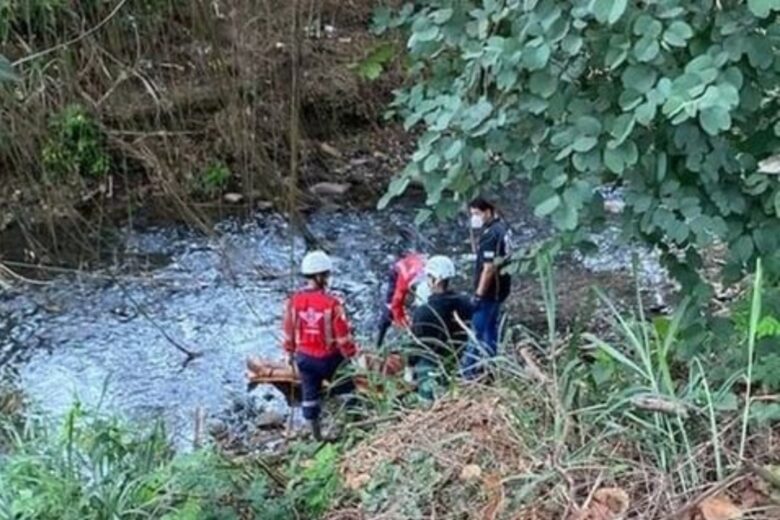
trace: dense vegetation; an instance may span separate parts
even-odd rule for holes
[[[472,194],[519,179],[530,180],[529,202],[538,217],[549,218],[559,232],[555,240],[584,241],[583,230],[604,221],[600,188],[622,187],[627,205],[622,219],[626,237],[660,247],[671,270],[687,287],[706,299],[710,294],[697,284],[702,252],[716,242],[730,247],[724,277],[734,282],[763,255],[769,274],[780,272],[776,253],[780,232],[780,189],[773,168],[760,166],[780,144],[776,90],[780,57],[775,48],[780,30],[775,3],[766,1],[665,0],[646,4],[621,0],[487,0],[481,3],[439,0],[408,5],[399,11],[382,10],[374,20],[377,32],[400,26],[409,31],[408,47],[414,83],[396,96],[395,107],[408,129],[422,127],[423,133],[408,168],[391,186],[387,198],[400,194],[412,179],[424,183],[429,203],[438,215],[451,216]]]

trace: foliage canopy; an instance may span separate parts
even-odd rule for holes
[[[622,223],[628,235],[660,247],[674,274],[683,281],[695,282],[700,248],[720,241],[730,246],[726,275],[736,278],[764,255],[770,271],[780,272],[780,261],[772,258],[780,243],[780,185],[771,170],[758,165],[777,149],[780,124],[776,124],[780,33],[777,0],[720,0],[632,2],[625,0],[433,0],[404,6],[399,12],[377,11],[374,22],[377,33],[398,26],[409,31],[408,45],[413,86],[398,92],[393,106],[407,128],[424,127],[411,163],[391,185],[380,206],[402,193],[413,179],[423,183],[436,216],[447,217],[461,207],[463,200],[487,188],[497,188],[519,177],[530,180],[529,202],[538,217],[549,218],[562,235],[574,240],[603,217],[603,202],[597,187],[622,186],[627,199]]]

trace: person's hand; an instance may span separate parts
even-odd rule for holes
[[[368,369],[366,354],[364,353],[360,353],[352,359],[353,364],[359,369],[364,371]]]

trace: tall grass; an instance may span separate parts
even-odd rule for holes
[[[220,455],[216,447],[210,445],[191,453],[176,453],[172,450],[162,423],[156,423],[150,427],[136,426],[74,406],[58,426],[41,417],[29,417],[23,426],[3,423],[4,450],[0,455],[0,520],[64,520],[228,518],[249,514],[257,518],[284,519],[299,516],[313,518],[306,511],[322,512],[325,484],[329,494],[339,488],[331,451],[314,458],[314,463],[305,470],[300,468],[310,457],[303,452],[282,472],[273,469],[261,458],[249,455],[236,460]],[[284,474],[288,472],[297,476],[286,483]]]

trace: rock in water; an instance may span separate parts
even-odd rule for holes
[[[313,194],[319,196],[341,196],[347,193],[351,186],[345,183],[321,182],[310,186],[309,191]]]
[[[242,202],[244,198],[242,194],[238,193],[226,193],[223,197],[224,201],[228,203],[235,204]]]

